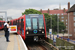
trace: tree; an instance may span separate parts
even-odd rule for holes
[[[27,9],[23,12],[25,13],[22,13],[22,15],[27,14],[25,15],[30,14],[43,14],[39,11],[34,9]]]
[[[1,18],[0,18],[1,21],[3,19]]]
[[[64,31],[66,28],[66,27],[63,22],[59,22],[59,30],[61,33],[63,29]]]
[[[46,21],[46,28],[48,33],[49,31],[49,30],[51,27],[51,17],[52,19],[52,30],[53,32],[57,32],[57,15],[49,15],[46,13],[44,13]],[[64,30],[66,28],[64,24],[64,23],[59,20],[59,30],[61,33],[63,29]]]
[[[46,13],[44,13],[45,18],[46,22],[46,29],[48,33],[49,31],[49,30],[51,27],[51,17],[52,19],[52,30],[53,32],[57,32],[57,15],[50,15]],[[43,14],[39,11],[34,9],[27,9],[23,12],[25,13],[22,13],[22,15],[27,14],[25,15],[30,14]],[[66,28],[64,24],[64,23],[59,20],[59,29],[61,33],[61,30],[64,30]]]
[[[51,19],[50,15],[49,15],[46,13],[44,13],[46,24],[46,29],[48,33],[49,31],[49,30],[51,27]]]

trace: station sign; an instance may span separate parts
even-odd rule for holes
[[[9,32],[12,33],[17,33],[17,25],[11,25],[9,29]]]
[[[52,29],[49,29],[49,34],[52,34]]]

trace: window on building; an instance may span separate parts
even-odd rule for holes
[[[59,15],[61,14],[56,14]]]
[[[63,14],[64,13],[60,14],[63,15]]]
[[[66,21],[67,23],[67,18]]]
[[[51,13],[50,15],[52,15]]]
[[[56,15],[55,13],[54,15]]]
[[[75,18],[74,16],[74,20],[75,22]]]
[[[61,21],[64,22],[64,20]]]
[[[72,13],[75,15],[75,12]]]
[[[74,25],[75,27],[75,22]]]
[[[66,27],[67,29],[67,26]]]
[[[67,23],[66,24],[67,26]]]
[[[60,17],[63,19],[65,17]]]

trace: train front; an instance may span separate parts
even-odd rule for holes
[[[27,39],[31,39],[35,41],[40,41],[38,40],[46,38],[46,28],[45,19],[44,15],[34,14],[28,14],[30,15],[25,15],[26,21],[26,30],[25,35]]]

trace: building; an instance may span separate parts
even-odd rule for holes
[[[59,15],[59,17],[60,21],[64,22],[65,27],[66,25],[66,30],[68,33],[68,14],[65,12],[69,11],[67,10],[70,9],[70,2],[68,2],[68,9],[65,9],[65,7],[62,11],[60,8],[62,6],[59,6],[59,9],[49,10],[51,9],[46,10],[42,10],[41,8],[40,12],[43,13],[48,13],[50,15]]]
[[[70,38],[75,39],[75,4],[67,11],[69,19],[69,34],[72,34],[72,37]]]

